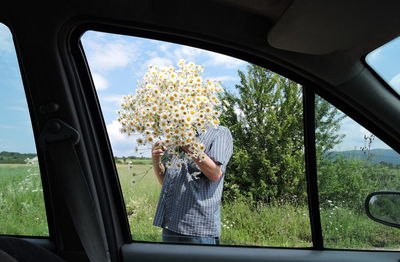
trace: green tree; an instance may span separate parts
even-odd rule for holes
[[[236,87],[236,92],[226,92],[221,96],[223,103],[221,121],[222,125],[226,126],[231,130],[234,141],[234,152],[225,175],[225,197],[230,198],[244,196],[255,201],[269,202],[278,199],[289,199],[302,202],[306,200],[305,166],[304,159],[303,108],[302,86],[288,79],[256,65],[249,65],[246,72],[238,71],[241,81]],[[317,100],[316,124],[320,148],[319,152],[326,152],[342,139],[334,132],[340,125],[341,118],[337,116],[337,112],[326,102],[322,100]]]

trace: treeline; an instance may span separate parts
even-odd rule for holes
[[[3,151],[1,152],[0,153],[0,164],[25,164],[25,159],[30,158],[36,157],[36,154],[30,153],[25,153],[11,152]]]

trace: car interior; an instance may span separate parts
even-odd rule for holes
[[[166,41],[204,49],[242,59],[274,71],[307,87],[305,99],[311,101],[317,93],[376,135],[396,151],[400,153],[400,96],[365,61],[365,55],[400,35],[400,2],[392,0],[383,1],[253,0],[189,0],[149,1],[101,0],[19,1],[3,1],[0,10],[0,21],[10,29],[16,49],[34,134],[42,181],[50,237],[0,236],[0,261],[250,261],[399,261],[399,251],[325,249],[321,231],[315,162],[315,138],[312,106],[304,108],[307,184],[313,247],[307,248],[273,248],[269,247],[186,245],[132,241],[124,203],[109,140],[91,75],[80,39],[85,32],[92,30]]]

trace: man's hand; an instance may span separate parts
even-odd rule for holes
[[[161,185],[163,184],[165,169],[164,165],[161,162],[161,156],[165,155],[164,154],[164,151],[168,149],[166,147],[161,145],[161,142],[158,142],[154,144],[152,148],[152,155],[153,169],[158,180]]]
[[[153,164],[160,164],[161,162],[161,158],[164,154],[164,151],[168,149],[166,147],[161,145],[161,142],[158,142],[154,144],[152,148],[152,160]]]
[[[191,153],[190,148],[190,146],[188,145],[184,145],[186,146],[181,146],[182,150],[186,152],[184,153]]]
[[[210,181],[215,182],[219,180],[222,176],[222,172],[219,166],[210,158],[209,158],[207,154],[205,154],[205,156],[204,160],[200,161],[200,159],[192,157],[192,158],[196,163],[200,170]],[[188,145],[180,147],[187,153],[191,153],[190,147],[191,146]]]

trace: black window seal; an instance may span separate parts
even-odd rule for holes
[[[309,213],[313,245],[314,249],[321,250],[324,248],[323,241],[319,205],[318,182],[317,177],[315,133],[315,93],[307,87],[303,87],[303,121],[304,133],[305,155],[306,174],[307,184],[308,201]]]

